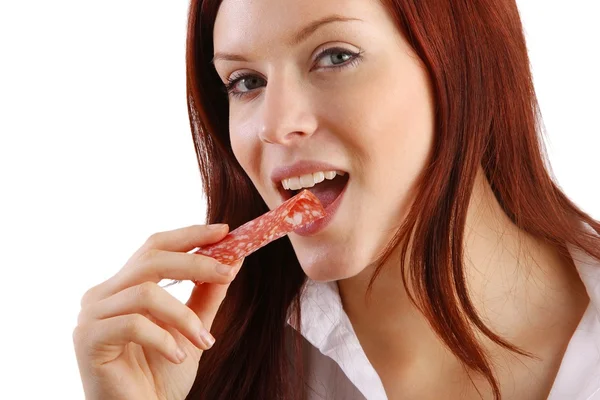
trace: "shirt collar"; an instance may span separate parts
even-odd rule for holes
[[[383,400],[387,399],[384,387],[378,375],[367,358],[361,346],[350,322],[344,311],[336,282],[319,282],[308,279],[301,296],[301,330],[289,316],[288,324],[301,334],[304,338],[324,355],[334,360],[348,378],[365,397],[370,400]]]
[[[562,359],[560,368],[556,377],[548,400],[560,400],[564,399],[585,400],[600,399],[600,262],[589,255],[579,248],[573,245],[568,245],[569,250],[580,277],[586,289],[590,301],[588,307],[573,334]],[[587,223],[585,227],[591,235],[598,235]]]

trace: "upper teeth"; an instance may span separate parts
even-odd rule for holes
[[[313,173],[286,179],[281,181],[283,187],[287,190],[298,190],[304,188],[309,188],[314,186],[314,185],[323,181],[326,179],[330,180],[334,179],[336,175],[345,175],[345,172],[341,171],[321,171]]]

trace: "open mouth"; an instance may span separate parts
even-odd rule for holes
[[[325,209],[335,201],[344,190],[349,181],[349,173],[337,173],[333,179],[325,179],[311,187],[302,187],[299,189],[285,189],[281,183],[278,187],[279,191],[284,201],[287,200],[297,194],[302,190],[308,190],[314,194],[319,200]]]

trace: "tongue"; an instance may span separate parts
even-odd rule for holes
[[[313,187],[307,189],[311,192],[318,198],[324,208],[326,208],[334,202],[341,193],[347,182],[349,177],[347,173],[346,175],[342,176],[338,175],[332,180],[326,180],[318,184]]]

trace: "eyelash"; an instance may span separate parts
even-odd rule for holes
[[[316,58],[318,62],[323,56],[327,55],[343,53],[350,55],[352,57],[342,64],[326,67],[323,69],[332,70],[337,70],[353,66],[362,60],[362,51],[356,52],[350,51],[343,48],[335,47],[326,49],[320,52]],[[230,77],[227,84],[225,84],[225,90],[228,95],[237,98],[241,98],[252,93],[252,91],[244,92],[235,92],[234,89],[235,85],[242,80],[253,76],[255,75],[244,73],[237,75],[235,74]]]

